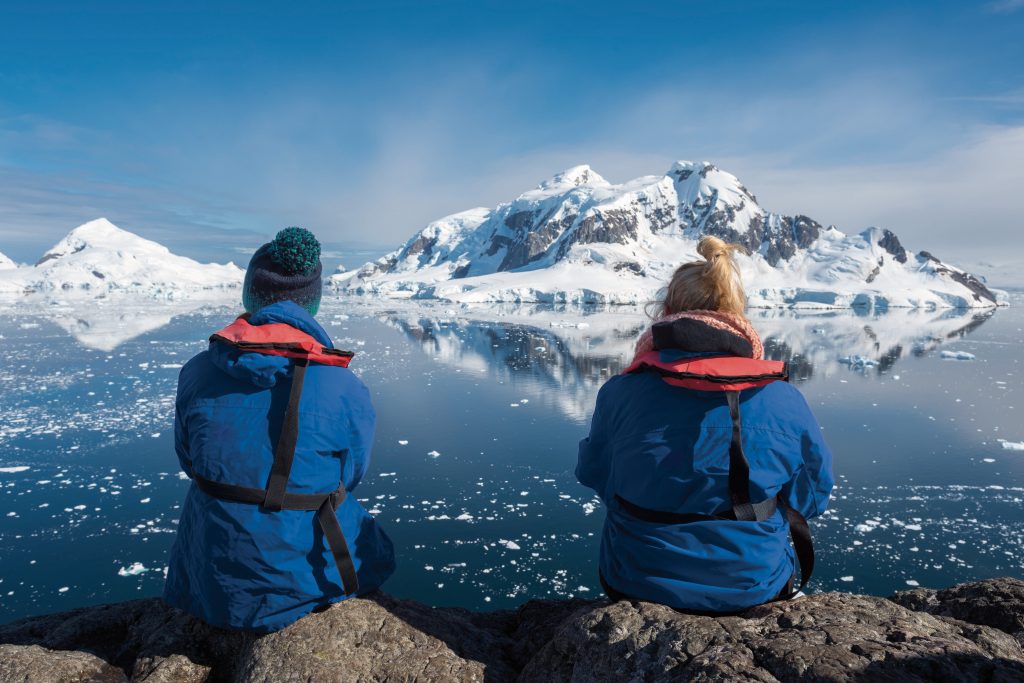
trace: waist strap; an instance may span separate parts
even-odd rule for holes
[[[317,518],[331,551],[341,579],[345,593],[350,595],[358,591],[358,579],[346,541],[336,515],[336,511],[348,495],[343,484],[337,489],[329,493],[311,494],[283,493],[280,498],[280,505],[273,510],[284,510],[317,511]],[[198,488],[207,495],[224,501],[264,506],[267,490],[240,486],[214,481],[194,473],[194,480]]]
[[[659,524],[684,524],[708,521],[737,520],[736,512],[732,509],[726,510],[719,514],[681,513],[656,510],[641,507],[617,495],[616,500],[621,508],[631,516],[642,521]],[[771,517],[775,512],[778,506],[778,499],[773,497],[757,503],[748,503],[753,513],[753,519],[744,521],[763,521]]]
[[[748,519],[736,516],[735,508],[724,511],[720,514],[680,513],[643,508],[616,494],[615,499],[621,509],[630,516],[645,522],[663,525],[672,525],[711,521],[763,521],[774,515],[775,511],[781,506],[788,522],[791,539],[800,568],[800,582],[796,590],[792,590],[792,581],[779,599],[788,599],[804,588],[812,575],[814,566],[813,544],[807,520],[796,510],[777,497],[754,503],[746,503],[748,513],[754,518]]]

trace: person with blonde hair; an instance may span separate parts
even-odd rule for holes
[[[701,259],[679,266],[659,299],[655,323],[638,338],[632,365],[600,388],[588,437],[580,442],[577,479],[599,495],[606,507],[599,562],[599,579],[610,599],[637,599],[661,603],[683,611],[704,614],[736,613],[753,606],[798,595],[813,571],[813,549],[806,519],[824,513],[832,490],[831,454],[803,395],[788,383],[785,363],[765,360],[762,341],[745,315],[746,299],[734,253],[742,248],[708,235],[697,244]]]

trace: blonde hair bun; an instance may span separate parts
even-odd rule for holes
[[[660,317],[691,310],[711,310],[743,314],[746,307],[746,299],[737,262],[733,257],[733,253],[746,251],[741,245],[727,242],[718,237],[709,235],[701,238],[697,246],[697,252],[704,260],[685,263],[678,267],[658,302]]]

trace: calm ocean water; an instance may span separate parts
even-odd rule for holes
[[[332,302],[318,316],[337,343],[358,353],[352,367],[370,387],[380,418],[371,472],[356,491],[395,541],[399,568],[384,589],[432,604],[482,609],[507,608],[536,597],[598,597],[596,560],[603,513],[599,502],[575,481],[576,444],[587,432],[590,411],[601,383],[628,364],[632,341],[646,322],[640,310],[573,311],[519,307],[465,308],[405,305],[372,309]],[[813,524],[819,559],[811,590],[848,590],[884,594],[916,585],[941,587],[963,580],[1024,573],[1024,452],[1023,366],[1024,295],[1016,293],[1009,308],[990,313],[951,311],[887,313],[753,311],[752,317],[773,357],[788,360],[834,451],[838,485],[830,513]],[[231,308],[89,303],[44,308],[29,305],[0,311],[0,339],[4,346],[0,378],[0,623],[33,614],[158,594],[187,482],[178,476],[172,441],[173,399],[178,368],[233,316]]]

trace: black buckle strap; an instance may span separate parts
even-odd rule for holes
[[[631,516],[642,521],[659,524],[684,524],[708,521],[733,521],[737,519],[732,509],[726,510],[719,514],[681,513],[655,510],[639,506],[618,495],[614,496],[621,508]],[[756,512],[756,520],[742,520],[744,521],[764,521],[773,515],[778,505],[777,499],[773,497],[749,506]]]
[[[347,493],[343,485],[339,485],[338,489],[329,493],[313,494],[285,493],[281,502],[281,510],[317,511],[317,518],[338,569],[346,595],[358,592],[358,579],[347,543],[336,515],[336,510],[345,500]],[[212,497],[231,502],[258,505],[262,505],[266,494],[265,490],[217,482],[194,473],[194,480],[201,491]]]
[[[293,462],[299,429],[299,405],[308,363],[307,357],[294,361],[291,388],[280,435],[275,448],[274,459],[267,485],[263,506],[270,511],[282,510],[282,504]]]
[[[782,501],[780,496],[779,502],[786,514],[789,525],[791,539],[800,567],[800,585],[789,597],[794,595],[805,587],[813,574],[814,564],[814,552],[811,534],[807,520],[802,514]]]
[[[750,502],[749,489],[749,463],[743,451],[742,441],[741,420],[739,406],[740,393],[736,391],[726,391],[726,397],[732,422],[732,431],[729,452],[729,465],[728,480],[732,509],[736,519],[746,521],[757,521],[757,514]]]
[[[794,591],[791,582],[777,599],[789,599],[806,586],[812,575],[814,567],[814,554],[812,538],[807,520],[796,510],[784,502],[781,495],[749,505],[756,515],[756,520],[738,520],[741,521],[764,521],[773,515],[776,509],[781,507],[786,516],[790,531],[790,535],[800,568],[800,584]],[[645,522],[666,525],[685,524],[709,521],[738,521],[733,510],[726,510],[720,514],[710,515],[695,513],[680,513],[655,510],[639,506],[616,494],[615,499],[621,509],[632,517]]]

